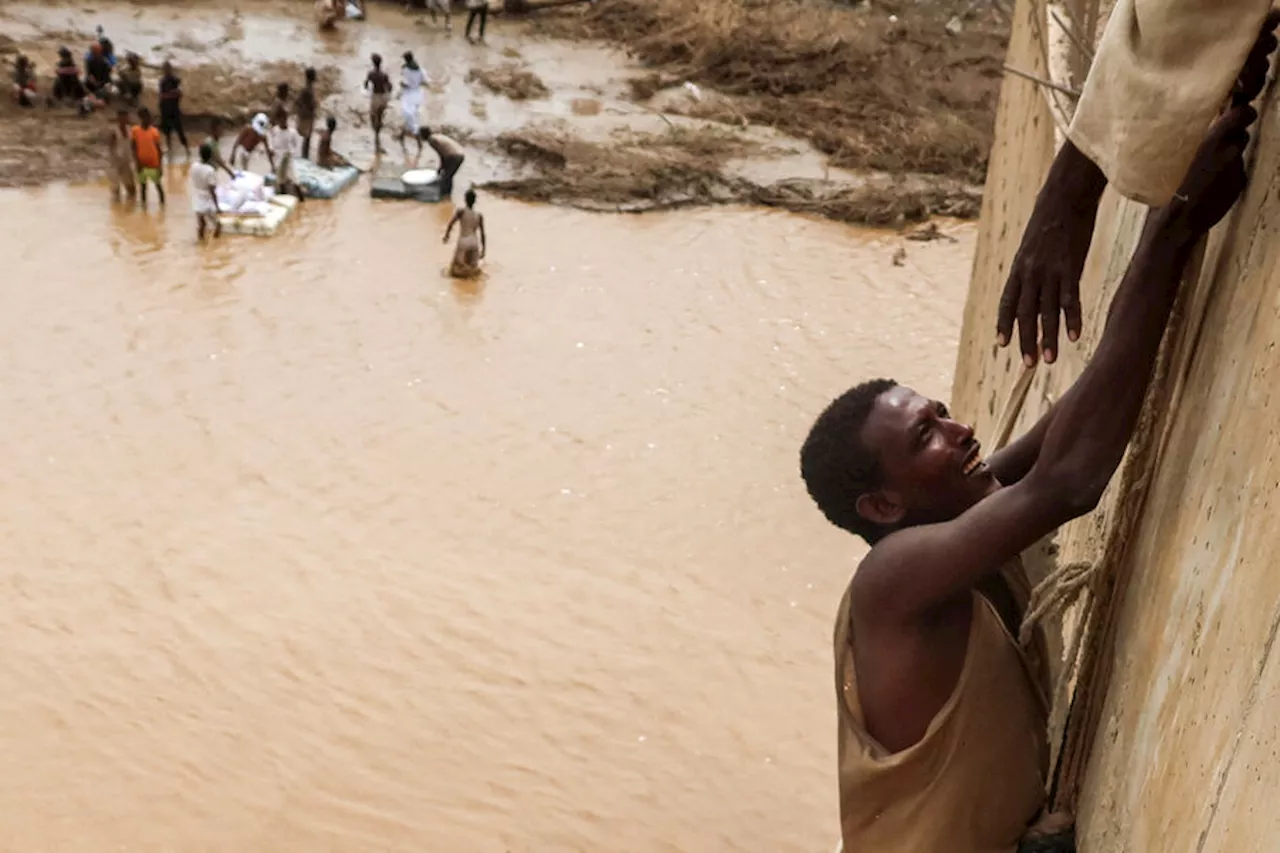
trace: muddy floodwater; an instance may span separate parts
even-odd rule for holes
[[[4,602],[0,606],[0,740],[9,770],[0,781],[0,848],[17,851],[824,851],[836,836],[830,620],[857,548],[812,510],[796,474],[796,448],[819,405],[855,378],[888,372],[933,394],[946,394],[972,240],[968,227],[953,227],[962,242],[912,245],[904,267],[889,262],[899,238],[788,215],[733,208],[629,218],[489,201],[492,258],[485,281],[458,285],[440,275],[450,253],[438,241],[448,210],[348,198],[311,205],[275,239],[234,238],[200,249],[180,189],[164,215],[109,206],[100,187],[0,192],[0,228],[10,234],[0,331]]]
[[[196,246],[183,162],[170,167],[168,212],[112,205],[99,184],[0,191],[5,246],[0,334],[0,544],[0,743],[8,770],[0,780],[0,851],[115,851],[458,851],[462,853],[821,853],[837,838],[830,620],[860,548],[821,520],[797,477],[797,447],[827,398],[868,375],[891,375],[932,395],[947,394],[972,252],[972,228],[944,222],[954,240],[923,243],[794,215],[731,207],[634,217],[530,206],[482,195],[491,247],[485,279],[460,284],[442,276],[452,250],[439,241],[451,208],[371,202],[365,183],[335,202],[310,201],[275,239],[232,237]],[[479,123],[523,120],[494,102],[475,110],[461,95],[432,116]],[[370,38],[343,34],[330,43],[358,75]],[[549,80],[560,60],[546,47],[525,49]],[[241,39],[289,43],[246,18]],[[119,46],[135,17],[103,12]],[[159,42],[163,22],[149,11],[136,24]],[[538,108],[569,112],[570,90]]]

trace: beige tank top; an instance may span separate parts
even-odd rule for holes
[[[1044,803],[1048,754],[1043,673],[1022,654],[995,609],[982,594],[972,593],[974,612],[965,662],[955,690],[920,742],[900,753],[890,754],[866,733],[859,701],[849,631],[850,593],[846,592],[836,623],[835,643],[841,824],[845,853],[1011,853]]]

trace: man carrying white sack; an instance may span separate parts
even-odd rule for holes
[[[1058,353],[1059,313],[1064,316],[1069,340],[1077,341],[1082,327],[1079,282],[1091,242],[1101,195],[1108,183],[1124,196],[1156,208],[1170,203],[1208,127],[1238,87],[1238,74],[1261,29],[1274,29],[1280,13],[1271,10],[1272,0],[1118,0],[1100,43],[1064,145],[1054,161],[1026,229],[1001,298],[997,324],[997,341],[1002,347],[1011,342],[1015,320],[1025,365],[1033,366],[1042,350],[1046,364],[1055,362]]]

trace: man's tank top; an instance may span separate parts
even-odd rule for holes
[[[891,755],[866,732],[858,695],[850,630],[850,594],[847,590],[840,607],[834,636],[838,706],[838,743],[841,822],[845,853],[1011,853],[1044,803],[1048,753],[1046,734],[1047,716],[1043,671],[1022,653],[994,607],[982,594],[972,593],[973,613],[966,657],[956,688],[919,743]]]

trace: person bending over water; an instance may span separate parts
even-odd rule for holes
[[[1028,433],[984,460],[972,428],[953,419],[945,406],[887,378],[865,382],[840,396],[817,418],[800,452],[800,469],[810,495],[828,520],[872,545],[843,594],[834,631],[839,797],[844,851],[851,853],[1012,853],[1016,850],[1074,850],[1068,816],[1046,814],[1048,682],[1042,631],[1025,653],[1018,642],[1028,585],[1019,554],[1065,523],[1096,508],[1135,431],[1162,341],[1196,246],[1238,201],[1246,183],[1244,154],[1257,113],[1249,104],[1262,90],[1269,66],[1264,61],[1242,75],[1241,96],[1211,127],[1170,205],[1151,210],[1129,268],[1113,299],[1101,340],[1082,375]],[[1267,31],[1254,51],[1274,51],[1276,39]],[[1039,832],[1067,824],[1051,843]]]
[[[209,135],[206,141],[212,146],[212,165],[217,169],[221,169],[234,181],[235,173],[230,167],[221,152],[221,139],[224,127],[221,119],[215,116],[210,121]]]
[[[479,263],[487,254],[487,242],[484,225],[484,216],[474,209],[477,197],[475,189],[468,189],[465,194],[465,207],[457,210],[449,222],[442,241],[447,245],[454,225],[459,225],[459,235],[453,259],[450,268],[450,275],[459,278],[473,277],[479,273]]]
[[[450,137],[439,133],[435,133],[428,127],[423,127],[418,136],[418,150],[420,155],[424,141],[432,147],[439,157],[440,191],[442,198],[451,198],[454,178],[466,159],[461,145]]]
[[[247,171],[253,153],[261,144],[267,156],[272,172],[276,167],[275,157],[267,137],[270,127],[270,123],[266,114],[258,113],[241,131],[233,144],[231,155],[231,164],[233,169]]]

